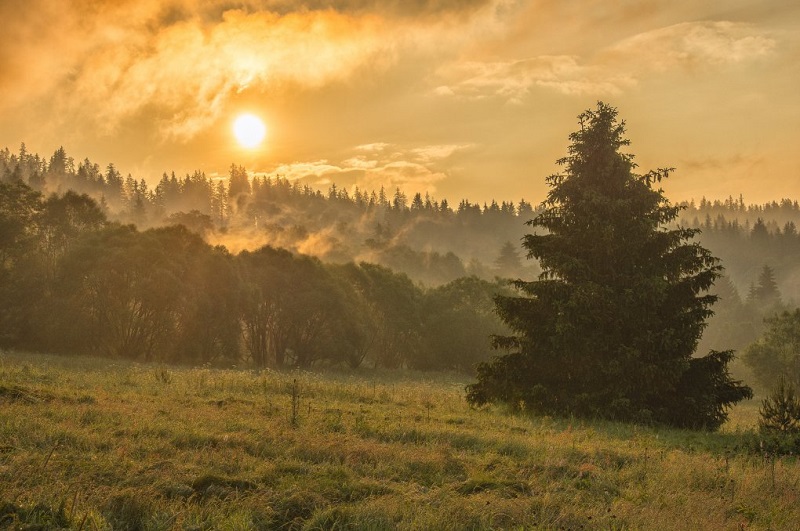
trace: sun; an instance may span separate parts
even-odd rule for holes
[[[253,148],[259,145],[265,137],[266,133],[266,126],[262,120],[254,114],[246,113],[238,116],[235,120],[233,126],[233,132],[239,144],[246,148]]]

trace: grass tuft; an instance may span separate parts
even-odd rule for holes
[[[190,486],[191,490],[201,499],[209,497],[215,497],[224,499],[233,494],[256,489],[257,485],[255,483],[245,480],[224,478],[214,475],[207,474],[199,477],[192,482]]]

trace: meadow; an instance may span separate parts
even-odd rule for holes
[[[757,425],[757,400],[737,407],[720,433],[694,432],[607,422],[548,418],[496,408],[472,409],[464,400],[464,375],[373,371],[309,373],[174,367],[0,351],[0,528],[101,530],[112,529],[642,529],[794,529],[800,521],[800,466],[794,456],[777,457],[743,450],[742,442]]]

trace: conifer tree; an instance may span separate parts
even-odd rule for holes
[[[762,401],[762,405],[759,411],[760,415],[759,426],[764,433],[774,431],[786,433],[795,433],[800,432],[800,401],[792,384],[781,378],[778,386],[767,398]]]
[[[748,296],[748,302],[752,303],[759,309],[764,310],[773,309],[780,306],[781,302],[781,298],[775,277],[774,271],[770,266],[765,264],[760,272],[757,285],[753,285]]]
[[[497,258],[494,263],[496,269],[501,276],[510,277],[515,277],[519,276],[522,269],[522,262],[517,247],[512,242],[506,241],[502,247]]]
[[[249,195],[251,191],[251,188],[247,172],[243,166],[237,166],[232,163],[229,173],[229,183],[228,194],[230,198],[236,198],[242,195]]]
[[[475,404],[500,401],[542,413],[661,423],[678,426],[716,428],[724,422],[728,406],[752,395],[751,389],[731,379],[726,368],[734,353],[711,351],[706,357],[692,358],[715,297],[706,293],[720,273],[719,261],[698,244],[689,242],[698,231],[686,228],[665,228],[680,212],[653,186],[667,176],[672,169],[661,169],[637,176],[633,156],[619,151],[630,142],[624,137],[625,123],[617,120],[617,109],[600,102],[596,108],[579,115],[580,129],[570,135],[569,155],[558,162],[565,170],[546,179],[551,189],[540,213],[528,224],[541,231],[526,235],[523,244],[529,257],[538,259],[543,270],[538,281],[515,283],[521,295],[496,298],[497,311],[515,335],[494,338],[495,346],[510,352],[478,367],[478,381],[468,387],[468,399]]]

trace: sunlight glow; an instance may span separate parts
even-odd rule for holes
[[[258,117],[252,114],[247,113],[238,116],[234,122],[233,127],[234,135],[241,146],[248,148],[253,148],[259,145],[265,137],[266,133],[266,127],[263,121]]]

